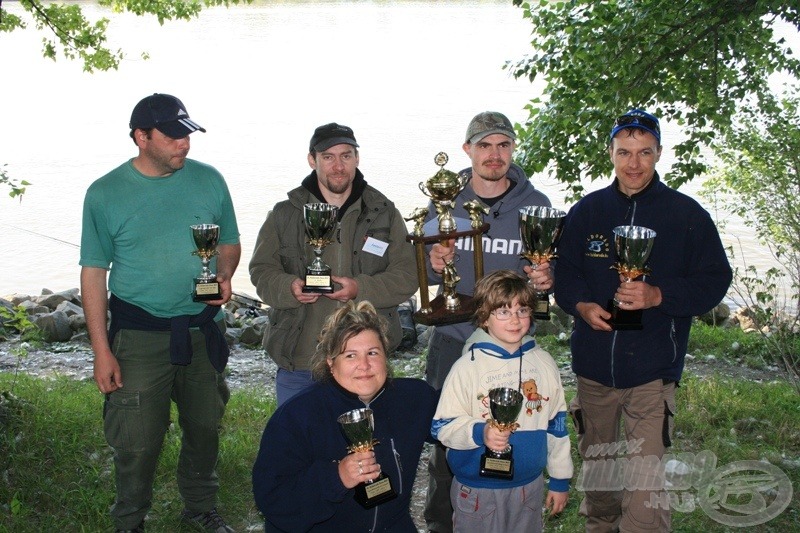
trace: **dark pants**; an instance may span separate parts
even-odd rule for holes
[[[450,495],[453,476],[446,459],[446,448],[442,445],[437,443],[432,449],[428,464],[429,481],[424,514],[428,530],[440,533],[453,533],[453,509],[451,504]],[[427,358],[426,375],[426,381],[436,389],[440,390],[451,367],[462,354],[464,343],[453,338],[439,333],[435,329],[430,338]]]
[[[121,330],[114,339],[113,351],[120,365],[124,387],[106,396],[104,410],[104,426],[106,439],[114,451],[116,499],[110,511],[117,529],[133,529],[143,520],[151,506],[155,471],[165,435],[169,427],[171,402],[178,405],[178,421],[182,431],[180,453],[177,470],[178,487],[186,509],[192,512],[205,512],[215,507],[219,485],[216,472],[220,423],[230,394],[223,376],[210,365],[203,335],[197,330],[191,332],[193,354],[192,363],[186,366],[171,365],[169,350],[170,332]]]

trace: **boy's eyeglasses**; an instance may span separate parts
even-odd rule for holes
[[[502,321],[506,321],[511,319],[514,314],[520,319],[525,319],[531,317],[532,312],[531,308],[527,307],[521,307],[515,313],[509,309],[505,308],[501,308],[494,311],[489,314],[494,315],[497,320]]]

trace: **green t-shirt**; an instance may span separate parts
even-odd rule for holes
[[[219,244],[238,244],[239,233],[230,193],[221,174],[211,166],[187,158],[183,168],[164,178],[146,177],[135,169],[131,160],[121,165],[93,183],[87,191],[84,204],[80,259],[81,266],[110,269],[108,289],[124,301],[134,304],[159,317],[165,318],[202,312],[206,304],[192,301],[193,280],[201,271],[201,260],[191,253],[196,249],[190,225],[215,223],[220,226]],[[216,273],[216,257],[211,263],[211,271]]]

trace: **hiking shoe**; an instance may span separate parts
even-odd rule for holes
[[[184,509],[181,516],[183,522],[192,527],[198,531],[205,531],[217,533],[234,533],[234,531],[217,512],[215,508],[209,511],[195,514]]]
[[[115,529],[115,533],[144,533],[145,530],[144,521],[143,521],[134,528],[132,529],[118,529],[120,528]]]

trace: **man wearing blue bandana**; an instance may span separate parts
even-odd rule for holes
[[[558,249],[558,271],[555,281],[555,301],[576,319],[571,341],[573,368],[578,377],[577,394],[569,408],[578,430],[579,449],[584,461],[577,488],[585,493],[580,512],[587,517],[586,532],[645,532],[670,530],[670,506],[660,504],[666,497],[661,459],[671,443],[676,388],[681,378],[692,318],[714,308],[724,297],[733,276],[717,230],[708,213],[696,201],[664,185],[654,167],[662,154],[660,125],[656,116],[636,108],[618,118],[611,129],[609,152],[616,176],[612,184],[583,198],[568,212]],[[648,266],[651,273],[628,281],[611,267],[616,261],[613,229],[618,226],[641,226],[656,231]],[[608,301],[617,300],[620,311],[642,311],[641,330],[614,330],[609,322]],[[607,454],[606,450],[618,450],[623,440],[627,453]],[[609,464],[620,466],[622,470],[609,468]]]

